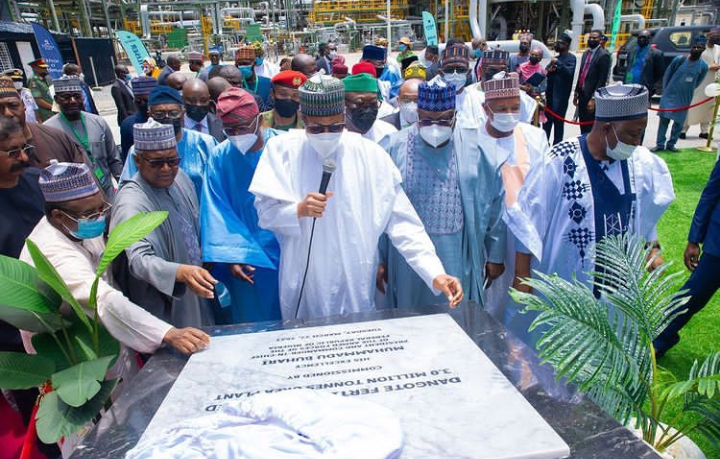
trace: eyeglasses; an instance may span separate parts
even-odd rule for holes
[[[87,214],[78,214],[64,210],[60,209],[61,213],[62,212],[71,219],[77,222],[80,219],[94,219],[102,217],[110,211],[112,207],[112,204],[103,201],[103,207],[101,210],[97,211]]]
[[[34,149],[34,145],[26,144],[21,147],[16,149],[5,151],[0,151],[0,157],[4,156],[9,158],[15,159],[19,158],[21,154],[29,151],[30,150]]]
[[[379,109],[381,102],[377,100],[369,102],[361,101],[355,101],[347,99],[345,101],[347,108],[352,110],[357,109]]]
[[[178,156],[169,158],[150,159],[142,158],[143,161],[148,163],[152,169],[160,169],[166,164],[172,168],[178,167],[180,165],[182,158]]]
[[[64,93],[62,94],[58,94],[58,97],[61,101],[66,102],[70,102],[74,99],[81,102],[83,101],[83,97],[81,93]]]
[[[246,126],[239,126],[224,128],[223,131],[226,137],[241,135],[255,133],[258,125],[259,115],[250,125]]]
[[[345,127],[345,123],[337,123],[339,124],[326,125],[318,124],[310,125],[306,125],[305,129],[307,133],[312,134],[320,134],[325,132],[338,133],[343,131]]]
[[[150,113],[151,117],[157,121],[168,119],[175,120],[180,118],[183,114],[183,110],[172,110],[164,112],[159,111],[157,112],[153,111]]]
[[[447,119],[428,119],[426,118],[418,120],[419,126],[429,126],[434,125],[451,127],[455,121],[455,116],[451,117],[453,118]]]
[[[467,68],[446,67],[445,66],[442,70],[444,74],[454,74],[452,73],[466,74],[468,70]]]

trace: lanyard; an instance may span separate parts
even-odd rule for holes
[[[256,77],[255,84],[253,90],[252,88],[252,93],[257,94],[257,91],[259,83],[257,76]],[[249,85],[248,85],[246,80],[243,80],[243,85],[244,85],[246,89],[250,89]]]
[[[81,136],[77,131],[73,125],[65,116],[61,111],[61,118],[69,126],[77,140],[81,143],[85,150],[88,155],[92,160],[92,155],[89,146],[88,133],[85,122],[82,112],[80,113],[80,117],[81,123],[83,127],[84,132],[84,136]]]

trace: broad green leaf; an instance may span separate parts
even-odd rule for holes
[[[140,213],[114,227],[109,236],[103,256],[98,266],[96,273],[97,276],[102,275],[112,261],[124,250],[153,232],[158,226],[164,222],[168,215],[168,211],[157,211],[159,212]]]
[[[69,436],[75,433],[98,414],[108,399],[117,384],[116,380],[101,382],[101,388],[93,398],[80,407],[73,407],[65,403],[55,391],[47,393],[42,399],[36,416],[37,422],[36,426],[38,435],[41,441],[48,444],[55,443],[65,436]]]
[[[36,350],[37,354],[53,361],[55,366],[55,371],[60,371],[72,366],[72,364],[65,355],[53,337],[50,333],[40,333],[32,336],[31,340],[34,349]],[[59,333],[58,336],[62,336]]]
[[[60,297],[46,284],[40,278],[35,268],[22,261],[2,255],[0,255],[0,305],[40,313],[48,313],[57,311],[61,303]]]
[[[10,324],[19,329],[35,333],[55,332],[61,328],[62,319],[60,315],[56,313],[39,313],[26,310],[0,306],[0,319]]]
[[[40,386],[50,379],[55,367],[53,361],[44,357],[38,355],[9,352],[0,352],[0,388],[14,390],[27,389]]]
[[[118,341],[112,337],[102,324],[99,325],[99,353],[96,354],[92,348],[92,336],[81,323],[77,322],[70,325],[67,330],[75,354],[80,361],[93,360],[99,357],[103,357],[110,356],[116,359],[120,349]],[[72,366],[54,340],[51,335],[45,333],[33,336],[32,340],[33,346],[39,354],[47,357],[54,361],[56,366],[56,371],[60,371]],[[65,341],[60,334],[57,335],[61,338],[61,342],[65,345]]]
[[[100,381],[101,383],[104,379],[113,357],[104,357],[99,359],[82,362],[69,368],[52,375],[52,385],[55,391],[63,402],[73,407],[80,407],[98,393],[101,388]]]
[[[39,276],[46,283],[50,286],[70,305],[77,316],[85,325],[89,330],[91,326],[90,322],[84,310],[73,296],[68,287],[62,278],[57,272],[54,267],[39,249],[36,244],[27,238],[26,244],[34,263]]]

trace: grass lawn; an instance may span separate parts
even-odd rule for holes
[[[690,275],[683,265],[683,254],[687,240],[687,236],[695,208],[715,162],[715,153],[707,153],[692,149],[685,149],[678,153],[659,154],[667,163],[672,175],[676,194],[676,198],[661,220],[659,226],[659,239],[663,248],[664,261],[672,261],[672,270],[685,272],[686,278]],[[720,350],[720,291],[708,305],[689,322],[681,332],[681,341],[659,361],[660,365],[671,371],[680,381],[685,379],[694,360],[702,361],[713,351]],[[720,451],[696,436],[690,436],[699,445],[709,459],[720,459]],[[670,407],[664,420],[669,421],[674,415],[679,407]]]

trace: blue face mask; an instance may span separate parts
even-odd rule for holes
[[[92,239],[100,236],[104,233],[106,226],[106,220],[104,215],[90,219],[75,219],[68,215],[68,217],[76,221],[78,225],[77,231],[72,231],[66,228],[68,231],[74,238],[82,240],[87,239]]]
[[[407,46],[403,44],[402,44],[398,46],[399,51],[403,52],[407,50]]]
[[[253,69],[252,66],[238,66],[238,68],[244,80],[247,80],[251,78],[253,73]]]
[[[478,59],[482,58],[483,54],[483,50],[479,49],[475,49],[473,52],[476,59]]]
[[[264,61],[262,57],[256,57],[255,61],[255,65],[258,66],[262,65]]]
[[[131,82],[132,78],[130,74],[128,74],[125,76],[125,80],[129,82],[130,80]]]

